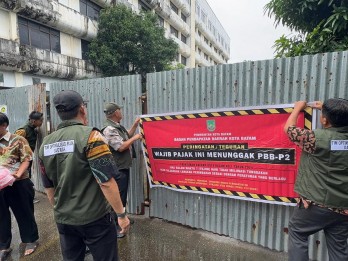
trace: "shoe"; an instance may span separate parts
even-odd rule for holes
[[[38,242],[33,242],[31,243],[26,243],[26,245],[24,255],[25,256],[31,255],[34,251],[35,253],[35,251],[39,244]]]
[[[124,238],[125,236],[125,234],[119,233],[117,233],[117,238]]]
[[[129,218],[130,224],[134,224],[134,219]]]
[[[10,248],[6,249],[0,250],[0,261],[5,261],[9,254],[10,254],[12,250],[13,249]]]

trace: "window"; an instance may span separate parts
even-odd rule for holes
[[[207,44],[209,44],[209,42],[207,38],[205,36],[204,38],[204,42]]]
[[[32,79],[33,85],[38,84],[42,83],[41,82],[41,79],[39,78],[33,77]]]
[[[196,14],[199,18],[200,16],[200,7],[197,3],[196,8]]]
[[[178,62],[179,62],[179,57],[180,57],[179,53],[176,53],[175,61]]]
[[[177,38],[178,38],[178,30],[177,30],[172,26],[170,26],[170,33]]]
[[[102,8],[89,0],[80,0],[80,13],[94,20],[98,20],[99,18],[99,14],[101,9]]]
[[[151,11],[151,8],[146,5],[146,4],[141,1],[138,1],[138,6],[139,10],[147,12],[145,11]]]
[[[82,39],[81,40],[81,45],[82,59],[84,60],[88,60],[89,58],[88,59],[89,45],[91,43]]]
[[[164,27],[164,19],[162,17],[158,16],[158,22],[159,26]]]
[[[170,6],[173,11],[177,14],[178,14],[178,7],[174,4],[171,2],[170,1]]]
[[[182,13],[181,12],[181,17],[184,22],[186,23],[187,21],[187,17]]]
[[[187,58],[185,56],[181,56],[181,63],[186,66],[187,64]]]
[[[181,41],[186,44],[187,44],[187,37],[185,35],[181,34]]]
[[[208,21],[208,28],[211,32],[212,30],[212,23],[209,19]]]
[[[0,73],[0,86],[4,86],[4,77],[3,73]]]
[[[198,33],[199,37],[201,37],[201,32],[199,30]]]
[[[21,17],[18,17],[20,44],[24,45],[28,45],[42,49],[53,51],[59,53],[61,52],[60,43],[60,32],[51,28],[45,26],[31,21]]]
[[[201,15],[202,20],[205,25],[207,21],[207,16],[205,12],[202,10]]]
[[[204,57],[208,62],[209,58],[208,55],[204,53]]]
[[[201,54],[201,50],[202,49],[198,48],[198,53]]]

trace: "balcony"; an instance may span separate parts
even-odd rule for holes
[[[33,19],[41,23],[56,29],[62,32],[90,41],[97,35],[97,22],[92,20],[76,11],[64,5],[59,4],[57,0],[49,1],[39,1],[23,0],[21,1],[17,1],[17,5],[15,5],[11,11],[18,13],[28,18]]]
[[[207,27],[200,19],[196,19],[195,23],[196,27],[200,30],[203,35],[204,36],[217,47],[219,48],[219,52],[220,51],[225,55],[223,56],[229,57],[228,51],[219,43],[217,39],[213,34]]]
[[[209,60],[208,62],[205,58],[204,60],[204,57],[202,55],[196,52],[195,55],[195,63],[200,66],[210,66]]]
[[[36,48],[29,46],[20,45],[19,43],[0,38],[0,69],[7,70],[12,70],[18,72],[30,73],[42,76],[76,80],[86,78],[97,77],[101,75],[99,71],[91,64],[84,60],[41,49]]]
[[[204,52],[210,56],[214,56],[214,52],[212,48],[201,39],[201,37],[198,37],[200,36],[196,34],[195,37],[195,44],[201,48]]]
[[[182,20],[175,12],[171,10],[171,15],[169,17],[169,21],[175,28],[183,33],[184,33],[185,36],[188,36],[190,33],[190,29],[189,25]]]
[[[130,3],[126,0],[116,0],[116,4],[122,4],[128,7],[128,8],[132,8],[133,7],[131,3]]]
[[[173,36],[171,36],[171,40],[172,39],[178,44],[179,48],[179,52],[186,57],[189,57],[191,52],[191,50],[189,46],[181,41],[181,40]]]
[[[199,46],[201,50],[202,50],[211,57],[215,60],[219,62],[220,63],[226,63],[221,57],[218,53],[215,52],[213,47],[210,47],[210,45],[206,44],[206,42],[200,38],[199,39],[197,34],[196,36],[195,43]]]
[[[114,0],[96,0],[92,1],[94,2],[98,5],[105,8],[106,7],[111,5],[113,1]]]
[[[141,0],[147,4],[152,8],[156,8],[160,2],[160,0]],[[124,0],[122,1],[127,1],[125,0]]]
[[[163,0],[159,0],[157,7],[155,7],[155,8],[156,13],[158,13],[164,18],[168,19],[170,17],[171,13],[171,9],[169,5]]]
[[[190,11],[190,7],[189,3],[185,0],[171,0],[171,2],[177,6],[186,16],[189,16],[191,12]]]

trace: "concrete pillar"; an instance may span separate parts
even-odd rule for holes
[[[195,13],[196,0],[191,0],[191,6],[190,25],[190,51],[191,53],[189,61],[189,67],[194,68],[195,68],[195,25],[196,11]]]

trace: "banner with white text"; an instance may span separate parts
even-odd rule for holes
[[[292,110],[292,105],[276,105],[272,106],[224,109],[217,111],[202,111],[156,115],[141,115],[141,131],[144,136],[144,152],[149,180],[151,187],[159,186],[184,192],[199,193],[277,204],[294,205],[297,195],[294,191],[294,186],[301,150],[289,141],[283,130],[284,125]],[[312,109],[308,107],[299,117],[298,126],[312,130]]]

